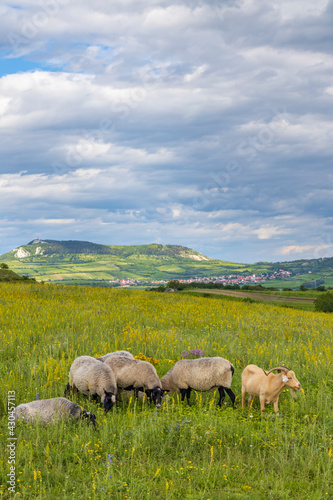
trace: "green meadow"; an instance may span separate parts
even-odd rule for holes
[[[170,294],[140,291],[16,282],[0,284],[0,338],[1,360],[0,433],[3,444],[0,456],[0,498],[44,499],[141,499],[222,500],[226,499],[263,500],[319,500],[333,498],[333,426],[332,377],[333,347],[332,315],[279,307],[266,303],[255,303],[174,293]],[[8,403],[13,396],[16,405],[33,400],[62,396],[71,364],[76,357],[85,354],[95,356],[124,348],[143,359],[150,359],[161,377],[180,359],[183,350],[200,349],[208,356],[223,356],[236,366],[232,387],[237,397],[235,410],[227,396],[220,410],[216,405],[219,396],[215,393],[192,393],[190,407],[175,395],[167,396],[160,410],[130,394],[105,414],[99,404],[79,394],[70,398],[97,415],[97,430],[83,421],[63,421],[45,426],[18,421],[13,431],[15,438],[13,452],[7,446],[10,441]],[[259,401],[255,399],[252,408],[241,409],[241,372],[249,362],[267,369],[283,364],[292,368],[303,387],[295,401],[287,390],[282,391],[279,401],[280,416],[275,416],[272,405],[267,405],[264,417],[260,415]],[[14,491],[8,491],[9,464],[14,452]]]

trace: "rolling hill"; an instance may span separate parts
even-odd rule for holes
[[[161,245],[157,244],[120,246],[110,245],[103,245],[82,241],[69,241],[41,240],[37,239],[30,242],[0,256],[0,261],[8,264],[10,268],[19,273],[33,277],[40,281],[51,282],[73,283],[106,284],[113,280],[121,279],[156,280],[183,278],[195,276],[213,276],[233,272],[246,272],[248,267],[246,264],[235,264],[212,259],[198,252],[183,246],[173,245]]]
[[[252,274],[271,274],[282,268],[292,274],[289,278],[268,283],[280,286],[296,286],[310,280],[324,280],[327,286],[333,286],[333,258],[305,260],[272,263],[262,262],[254,264],[236,263],[212,259],[200,253],[189,248],[177,245],[162,245],[158,244],[142,245],[104,245],[83,241],[72,240],[68,241],[46,240],[36,239],[7,253],[0,256],[0,261],[9,265],[10,269],[18,274],[32,277],[39,281],[68,284],[86,284],[104,286],[116,286],[115,281],[124,279],[141,280],[145,282],[162,280],[185,279],[196,277],[210,277],[234,274],[246,276]]]

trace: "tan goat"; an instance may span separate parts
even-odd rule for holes
[[[296,397],[294,390],[301,390],[301,385],[297,379],[294,372],[283,366],[277,367],[272,369],[267,372],[261,368],[255,365],[248,365],[244,370],[242,374],[242,408],[245,408],[245,399],[246,393],[249,393],[248,403],[250,404],[255,395],[260,398],[261,413],[263,414],[265,409],[265,404],[274,402],[274,410],[278,415],[278,403],[279,395],[285,387],[290,388],[292,396]],[[278,375],[271,373],[271,372],[278,369]]]

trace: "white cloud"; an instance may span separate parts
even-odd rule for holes
[[[20,245],[14,234],[28,235],[40,226],[63,239],[75,233],[83,239],[112,243],[107,233],[119,235],[117,243],[158,240],[191,246],[209,255],[250,260],[311,254],[319,245],[322,253],[331,251],[330,241],[316,245],[315,241],[331,233],[332,152],[331,77],[333,66],[331,24],[333,17],[332,2],[274,0],[270,2],[251,0],[216,2],[184,0],[173,4],[165,0],[116,0],[112,2],[80,0],[55,0],[49,3],[38,0],[8,0],[1,9],[0,38],[5,56],[1,62],[10,69],[0,80],[0,119],[1,139],[0,194],[3,205],[3,221],[0,227],[3,252],[8,243]],[[20,65],[28,61],[33,69],[20,71]],[[27,60],[14,59],[24,53]]]

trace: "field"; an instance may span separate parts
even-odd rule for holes
[[[15,494],[8,491],[10,449],[3,446],[0,457],[1,482],[0,498],[45,499],[151,499],[217,500],[221,499],[268,500],[319,500],[333,497],[333,429],[332,374],[333,348],[332,315],[284,308],[262,303],[251,303],[189,295],[57,285],[43,285],[17,282],[0,284],[1,381],[0,434],[4,443],[9,442],[7,394],[13,394],[17,405],[23,402],[63,395],[71,362],[80,354],[98,355],[125,348],[143,359],[151,357],[160,376],[167,372],[184,350],[201,349],[208,356],[222,356],[233,362],[235,371],[232,388],[237,397],[237,407],[234,411],[227,396],[221,410],[216,407],[217,393],[192,394],[192,406],[180,402],[177,395],[169,396],[158,412],[154,407],[130,397],[105,414],[97,404],[79,394],[71,398],[96,414],[98,427],[96,431],[84,422],[64,422],[42,426],[18,422],[15,429]],[[279,397],[280,416],[275,416],[272,405],[266,406],[266,416],[260,417],[259,401],[255,400],[252,408],[240,409],[241,372],[249,362],[268,369],[283,364],[293,368],[304,389],[295,402],[286,390]]]
[[[245,298],[248,301],[259,301],[268,302],[272,305],[286,307],[290,307],[303,310],[311,311],[315,311],[315,299],[323,293],[315,290],[303,292],[297,291],[279,291],[259,290],[252,291],[217,289],[196,289],[183,290],[181,294],[189,294],[194,296],[197,294],[202,294],[206,297],[219,297],[224,300],[228,297],[234,300],[240,300],[243,302]]]
[[[213,260],[200,262],[184,257],[173,257],[154,255],[142,255],[138,254],[126,255],[70,254],[47,256],[40,255],[17,259],[3,259],[11,269],[19,274],[24,274],[46,283],[109,285],[109,281],[115,279],[132,279],[149,280],[172,279],[182,277],[187,278],[195,276],[210,276],[240,272],[246,272],[248,267],[244,264],[234,264],[222,261]]]

